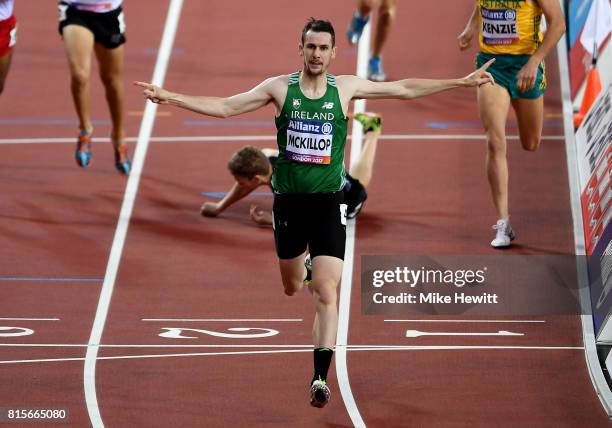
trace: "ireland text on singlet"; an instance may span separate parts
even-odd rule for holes
[[[320,99],[309,99],[302,93],[299,83],[299,71],[290,75],[287,94],[280,115],[275,119],[279,154],[272,178],[272,186],[277,193],[329,193],[341,190],[345,182],[344,155],[348,120],[344,115],[333,75],[327,75],[327,86],[325,94]]]

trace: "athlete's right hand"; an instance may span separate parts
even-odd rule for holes
[[[468,26],[458,37],[458,45],[460,50],[463,51],[467,49],[471,46],[471,42],[474,35],[474,32],[471,26]]]
[[[154,103],[161,104],[167,104],[171,94],[170,92],[160,87],[146,82],[134,81],[134,85],[144,88],[143,95],[148,99]]]
[[[273,222],[272,213],[261,209],[255,205],[251,205],[250,212],[251,219],[255,222],[260,225],[272,225]]]
[[[218,205],[217,203],[211,202],[205,202],[201,207],[200,211],[202,216],[209,217],[215,217],[219,214]]]

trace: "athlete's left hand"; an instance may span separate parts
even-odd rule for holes
[[[465,86],[471,87],[476,86],[480,86],[487,83],[495,84],[494,79],[491,73],[487,72],[488,67],[495,61],[495,57],[486,63],[481,67],[467,76],[463,79]]]
[[[522,68],[518,74],[516,83],[518,88],[520,92],[525,92],[531,89],[534,85],[536,81],[538,70],[539,63],[534,62],[530,59]]]
[[[272,225],[272,216],[270,212],[259,209],[257,205],[251,205],[250,211],[250,215],[253,221],[254,221],[258,224],[263,225]]]

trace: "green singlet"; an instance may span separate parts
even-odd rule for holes
[[[345,183],[344,154],[345,150],[348,120],[344,115],[333,75],[327,75],[327,86],[325,94],[320,99],[309,99],[302,93],[299,83],[300,71],[290,74],[287,94],[280,115],[275,118],[279,155],[272,177],[272,185],[275,192],[280,193],[328,193],[340,191]]]

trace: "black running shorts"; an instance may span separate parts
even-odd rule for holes
[[[295,194],[274,194],[273,219],[274,234],[277,254],[280,259],[291,259],[303,254],[308,248],[312,258],[322,255],[335,257],[343,260],[344,256],[346,236],[346,204],[344,204],[344,195],[342,191],[333,193]]]
[[[347,174],[347,181],[343,189],[345,202],[347,205],[347,218],[351,219],[356,217],[360,212],[367,197],[367,193],[363,185],[356,179]]]
[[[118,47],[125,43],[126,39],[124,34],[125,30],[125,26],[123,12],[121,7],[108,12],[97,12],[83,11],[70,6],[66,3],[60,2],[58,6],[59,14],[59,33],[62,34],[64,27],[68,25],[78,25],[87,28],[94,34],[95,42],[100,44],[109,49],[113,49]]]

